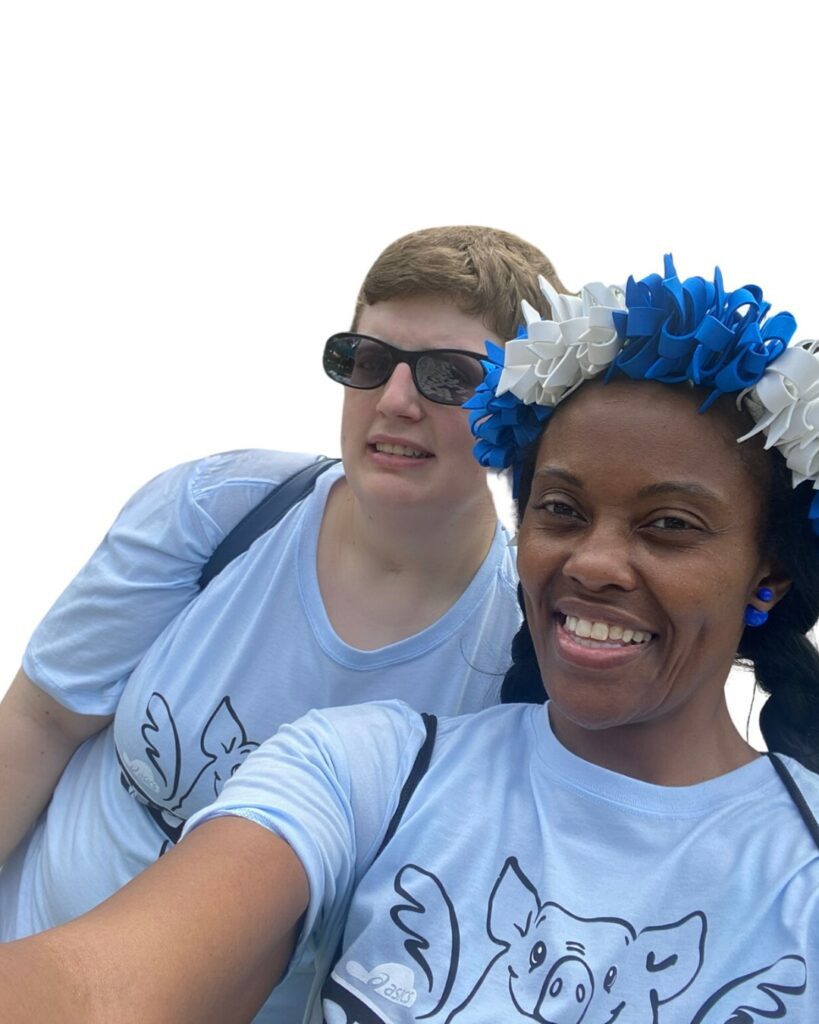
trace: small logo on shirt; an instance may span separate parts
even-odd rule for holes
[[[149,790],[152,794],[157,794],[160,788],[154,773],[146,762],[137,758],[131,759],[123,752],[120,756],[125,768],[132,779],[145,789]]]
[[[394,1003],[407,1007],[413,1006],[417,995],[414,985],[414,970],[400,964],[390,963],[381,964],[369,972],[357,961],[347,961],[345,965],[347,971],[353,978],[367,986],[369,990],[374,991]]]

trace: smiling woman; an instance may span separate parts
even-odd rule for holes
[[[723,688],[743,631],[743,612],[761,586],[770,592],[765,606],[771,610],[789,586],[769,551],[760,550],[770,486],[769,460],[758,443],[753,454],[739,449],[735,438],[752,427],[726,399],[704,416],[695,414],[705,397],[702,390],[622,379],[609,385],[591,382],[558,407],[539,446],[521,529],[519,569],[527,620],[542,677],[548,681],[552,726],[562,743],[585,758],[613,768],[661,783],[689,784],[719,775],[757,756],[733,728]]]
[[[85,1020],[246,1021],[275,979],[309,961],[319,969],[305,1020],[313,1024],[393,1024],[531,1020],[546,1024],[720,1024],[769,1020],[814,1024],[819,973],[819,778],[799,760],[815,760],[819,659],[804,635],[819,615],[817,504],[803,454],[814,437],[794,411],[804,390],[819,398],[819,359],[811,345],[787,349],[746,308],[762,294],[746,288],[738,315],[733,293],[670,276],[647,280],[644,311],[660,293],[672,304],[663,316],[638,315],[612,290],[619,322],[599,303],[562,320],[535,320],[471,400],[481,459],[516,467],[522,517],[518,555],[525,622],[515,640],[501,706],[435,724],[399,701],[312,712],[253,751],[211,806],[194,815],[179,846],[108,902],[71,925],[0,949],[0,1016],[13,1024],[34,1019]],[[766,726],[773,755],[762,757],[743,740],[728,718],[723,688],[732,660],[748,656],[772,696]],[[634,369],[635,344],[650,355],[652,337],[632,331],[633,321],[648,322],[677,362],[647,381]],[[705,363],[698,338],[714,339],[716,321],[755,357],[750,371],[729,336]],[[787,430],[765,413],[772,378],[787,374],[792,387],[776,390]],[[572,299],[544,287],[552,310],[572,312]],[[538,361],[565,357],[559,382]],[[586,358],[591,344],[607,348],[609,359]],[[603,368],[631,366],[604,385]],[[701,311],[694,328],[685,319],[692,305]],[[520,372],[528,352],[534,372]]]

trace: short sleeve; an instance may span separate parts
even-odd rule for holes
[[[24,655],[23,667],[32,680],[63,705],[80,713],[109,714],[114,712],[126,680],[151,644],[196,595],[202,567],[229,530],[277,484],[311,460],[311,456],[255,451],[242,451],[217,455],[172,468],[149,482],[129,500],[95,552],[36,628]]]
[[[398,804],[401,790],[426,735],[422,717],[401,701],[390,701],[310,712],[293,724],[282,726],[275,736],[250,754],[236,774],[226,784],[215,802],[189,820],[185,833],[207,820],[229,814],[249,819],[282,837],[293,849],[303,866],[309,881],[310,903],[293,963],[298,962],[306,948],[336,943],[327,935],[340,936],[353,888],[372,862]]]

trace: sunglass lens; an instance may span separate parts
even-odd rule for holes
[[[350,386],[365,389],[369,389],[378,387],[386,382],[390,376],[395,364],[389,348],[385,345],[369,338],[360,338],[355,353],[354,365],[350,380]]]
[[[349,386],[354,368],[357,339],[344,335],[335,335],[326,342],[323,358],[323,366],[326,373],[333,381]]]
[[[479,360],[457,352],[432,352],[418,359],[416,370],[419,389],[424,396],[433,401],[445,404],[460,405],[474,395],[476,389],[484,379],[484,369]]]
[[[325,347],[323,365],[328,376],[335,381],[349,387],[364,389],[376,388],[386,382],[395,366],[389,347],[375,340],[353,334],[338,334],[329,339]]]

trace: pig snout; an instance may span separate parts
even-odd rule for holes
[[[577,957],[565,957],[556,962],[548,974],[542,986],[540,999],[536,1008],[536,1019],[545,1024],[581,1024],[590,1003],[594,987],[593,977],[587,965]]]

